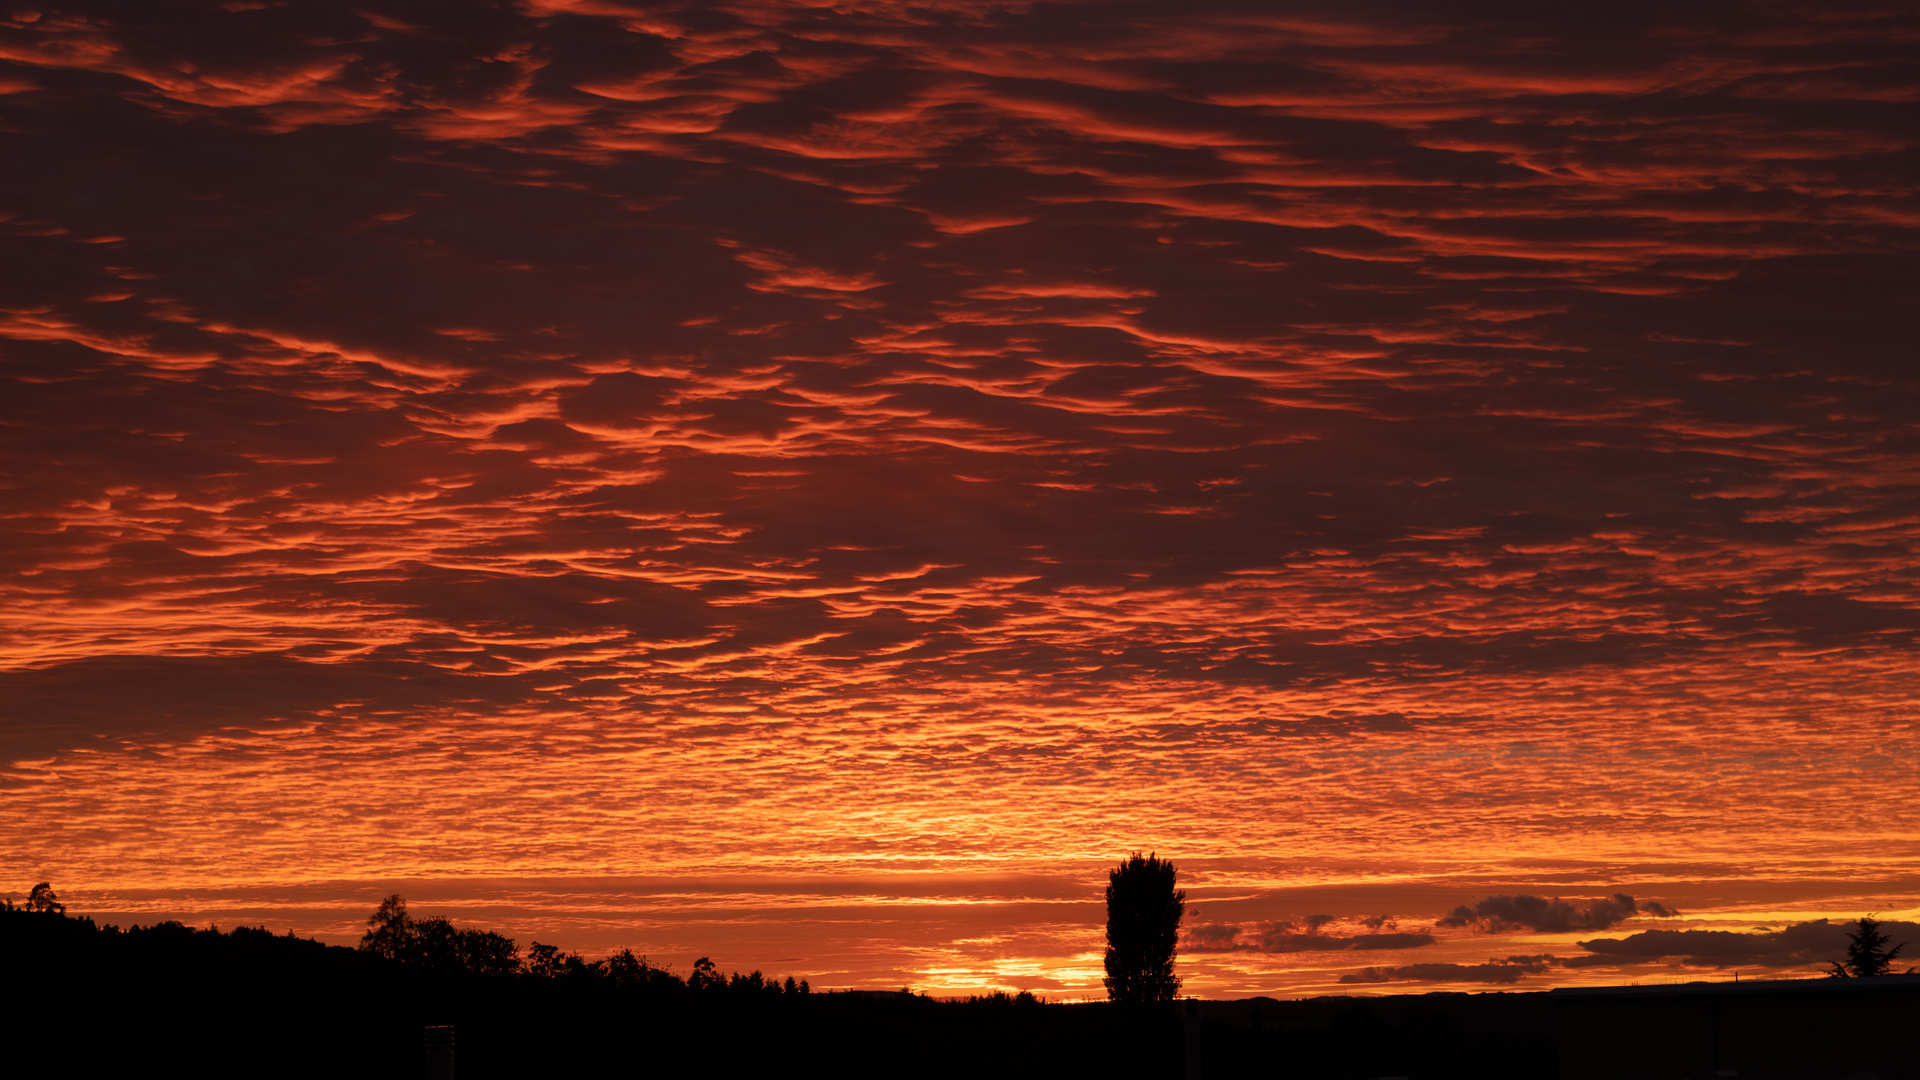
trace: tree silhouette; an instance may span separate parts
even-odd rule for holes
[[[531,944],[525,968],[528,973],[541,978],[563,978],[572,976],[605,974],[609,965],[606,960],[588,964],[576,953],[567,952],[554,945],[543,944],[536,941]]]
[[[614,985],[627,988],[648,989],[673,987],[677,988],[684,984],[665,969],[652,966],[645,957],[636,955],[628,948],[600,962],[608,981]]]
[[[1850,933],[1847,959],[1843,962],[1832,962],[1830,976],[1839,978],[1856,977],[1868,977],[1891,974],[1893,962],[1904,948],[1905,942],[1886,949],[1890,938],[1879,931],[1879,922],[1870,915],[1861,917],[1856,931]]]
[[[444,916],[414,920],[408,913],[405,900],[397,894],[387,896],[367,921],[368,927],[358,947],[387,959],[443,971],[485,976],[506,976],[522,970],[515,941],[492,931],[454,927]]]
[[[727,986],[727,979],[720,974],[709,957],[700,957],[695,961],[692,971],[687,980],[687,986],[694,991],[722,989]]]
[[[64,915],[65,905],[59,902],[48,882],[41,882],[33,887],[25,904],[25,911]]]
[[[1106,896],[1108,916],[1104,983],[1112,1001],[1131,1003],[1173,1000],[1182,982],[1173,972],[1173,963],[1180,924],[1184,914],[1185,892],[1176,888],[1177,871],[1171,862],[1133,852],[1127,860],[1110,872]]]
[[[391,960],[404,959],[411,943],[412,921],[408,914],[405,901],[398,893],[385,897],[377,909],[367,920],[368,928],[359,942],[359,948]]]

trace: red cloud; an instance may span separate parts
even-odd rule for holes
[[[552,1],[450,16],[393,7],[56,4],[0,25],[0,103],[16,168],[0,187],[0,420],[7,780],[60,813],[16,820],[7,847],[63,884],[401,873],[699,873],[768,867],[1043,866],[1067,853],[1175,838],[1210,856],[1287,850],[1263,875],[1442,865],[1505,881],[1536,865],[1668,857],[1813,874],[1836,819],[1907,820],[1886,771],[1897,768],[1915,669],[1911,128],[1901,113],[1910,12],[1749,13],[1727,26],[1672,13],[1576,23],[1547,10],[1496,25],[1423,12],[1258,16],[1202,5],[1179,17],[1110,5],[649,8]],[[1448,978],[1518,978],[1513,962]]]

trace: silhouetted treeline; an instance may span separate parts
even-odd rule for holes
[[[766,978],[759,972],[722,974],[708,957],[698,958],[685,980],[627,949],[595,962],[535,940],[523,959],[514,940],[492,931],[455,926],[444,917],[412,918],[403,897],[396,894],[386,897],[367,921],[368,927],[359,944],[359,949],[395,963],[448,975],[476,978],[500,978],[521,975],[622,992],[670,993],[680,991],[750,994],[810,993],[809,983],[789,977],[784,984]]]
[[[425,1024],[455,1024],[461,1080],[580,1075],[1047,1077],[1167,1078],[1182,1075],[1182,1026],[1173,1005],[1051,1004],[1027,994],[997,994],[949,1003],[903,992],[809,993],[753,974],[724,976],[708,961],[682,978],[628,954],[593,962],[538,943],[510,967],[482,948],[462,954],[455,928],[422,918],[397,953],[339,947],[255,928],[196,929],[173,922],[121,930],[85,918],[0,905],[0,950],[7,978],[7,1070],[10,1075],[192,1075],[198,1077],[419,1077]],[[1211,1002],[1204,1007],[1205,1075],[1344,1079],[1390,1075],[1528,1080],[1553,1076],[1550,1008],[1541,994],[1433,995],[1378,999]]]

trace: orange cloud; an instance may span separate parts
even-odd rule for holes
[[[1098,882],[1104,861],[1139,846],[1175,853],[1220,929],[1318,922],[1375,951],[1217,948],[1187,960],[1204,993],[1317,993],[1379,980],[1581,982],[1628,969],[1568,963],[1578,944],[1380,930],[1369,911],[1435,920],[1481,896],[1662,896],[1697,918],[1841,918],[1913,874],[1897,845],[1915,826],[1894,776],[1910,751],[1917,594],[1908,295],[1915,275],[1905,13],[1766,11],[1725,26],[1679,14],[1464,24],[1432,12],[1153,15],[1105,5],[712,5],[675,11],[549,0],[457,19],[411,8],[239,5],[199,16],[73,1],[0,24],[0,108],[20,167],[0,186],[1,374],[0,791],[37,808],[0,826],[5,871],[122,912],[260,912],[299,891],[301,928],[343,935],[382,881],[439,881],[449,904],[499,905],[498,881],[542,881],[511,916],[567,945],[779,960],[804,954],[817,983],[1098,992]],[[1871,868],[1834,853],[1836,820],[1882,850]]]

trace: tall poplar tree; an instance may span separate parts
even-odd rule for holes
[[[1173,864],[1152,854],[1144,857],[1136,852],[1110,872],[1106,896],[1108,916],[1104,982],[1112,1001],[1134,1003],[1173,1000],[1182,985],[1173,968],[1179,928],[1184,915],[1185,891],[1176,888],[1177,872]]]

